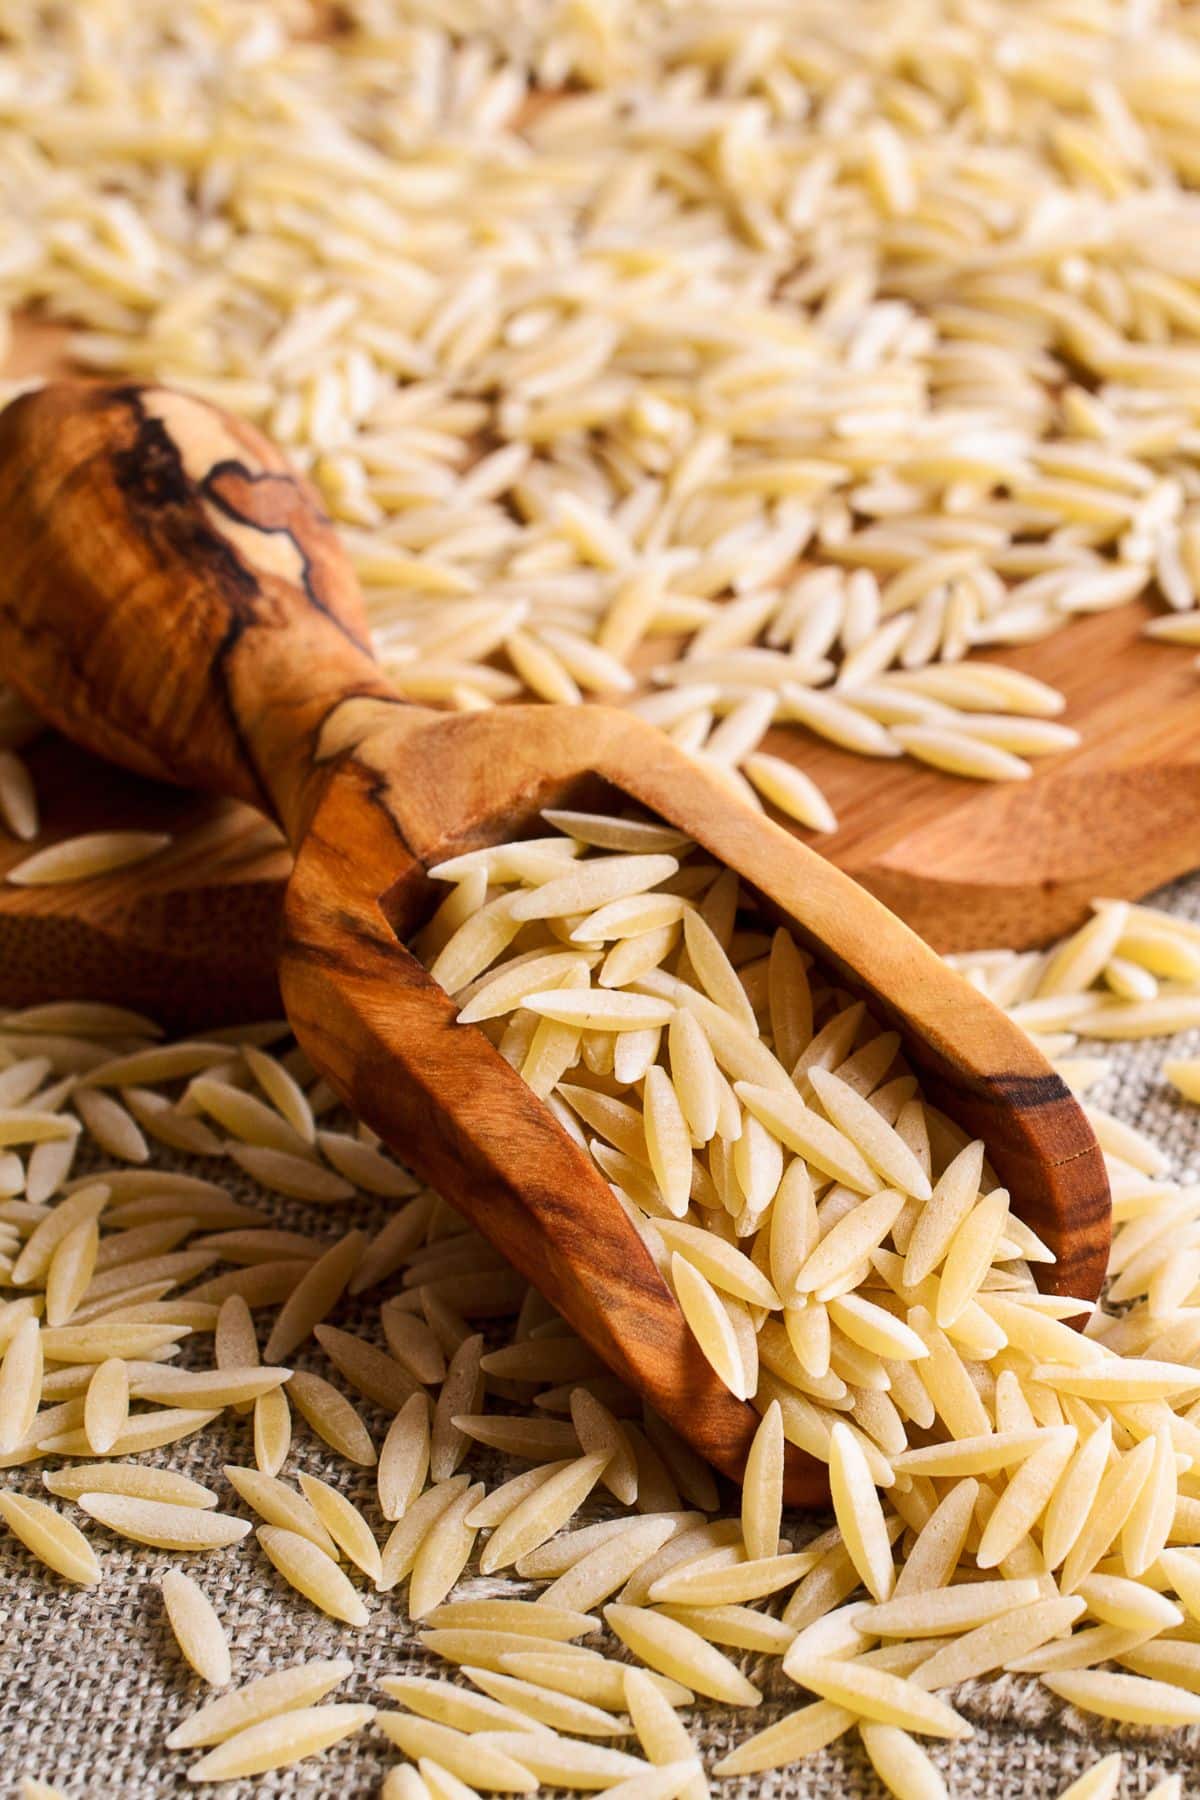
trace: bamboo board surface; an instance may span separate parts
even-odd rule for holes
[[[1083,734],[1078,750],[1040,761],[1028,783],[982,784],[951,778],[902,758],[892,762],[849,754],[793,728],[773,732],[764,747],[804,767],[826,793],[840,820],[837,833],[812,842],[900,913],[938,949],[1040,943],[1079,921],[1093,895],[1139,895],[1200,863],[1200,686],[1190,653],[1139,636],[1152,607],[1135,605],[1079,620],[1053,638],[998,658],[1058,687],[1068,699],[1064,719]],[[181,794],[114,769],[48,734],[26,752],[37,785],[46,842],[96,828],[169,830],[172,846],[150,862],[115,876],[51,888],[0,887],[0,998],[14,1006],[72,994],[141,1005],[180,1028],[260,1016],[278,1006],[273,970],[278,909],[290,859],[272,831],[244,807]],[[51,326],[24,324],[17,329],[7,373],[49,373],[61,365],[62,334]],[[0,876],[28,853],[0,830]]]

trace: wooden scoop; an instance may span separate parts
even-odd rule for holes
[[[348,1106],[492,1240],[610,1366],[724,1472],[740,1473],[757,1417],[716,1379],[636,1232],[597,1171],[477,1027],[457,1025],[454,1005],[405,946],[436,901],[426,869],[446,857],[539,830],[540,808],[634,802],[678,826],[742,876],[766,907],[902,1036],[928,1095],[986,1148],[1018,1211],[1056,1251],[1052,1290],[1091,1299],[1098,1295],[1109,1239],[1109,1199],[1102,1157],[1078,1105],[1019,1029],[852,880],[753,811],[649,725],[612,709],[522,706],[447,716],[400,703],[373,661],[356,581],[315,496],[257,430],[202,403],[159,388],[59,383],[15,401],[0,418],[0,670],[43,715],[79,744],[144,774],[244,799],[279,821],[295,849],[278,963],[283,997],[300,1043]],[[824,1468],[789,1446],[788,1500],[815,1504],[827,1492]]]

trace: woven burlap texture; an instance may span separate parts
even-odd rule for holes
[[[185,1666],[168,1629],[157,1584],[167,1567],[184,1567],[200,1581],[226,1625],[237,1683],[304,1659],[348,1657],[355,1672],[329,1699],[390,1705],[378,1686],[379,1676],[408,1672],[447,1675],[446,1666],[420,1650],[403,1606],[403,1592],[371,1598],[370,1624],[358,1632],[330,1621],[283,1584],[251,1537],[231,1550],[186,1558],[125,1543],[70,1509],[101,1555],[104,1579],[96,1589],[79,1590],[49,1575],[9,1538],[0,1543],[0,1795],[16,1795],[26,1774],[54,1784],[73,1800],[114,1795],[149,1800],[207,1790],[238,1800],[254,1795],[349,1800],[374,1795],[397,1754],[370,1728],[319,1758],[254,1780],[198,1791],[186,1779],[197,1752],[172,1753],[163,1746],[168,1732],[211,1694]],[[977,1800],[1037,1800],[1056,1795],[1102,1755],[1119,1748],[1126,1757],[1121,1796],[1144,1796],[1164,1775],[1200,1770],[1200,1731],[1158,1733],[1103,1727],[1060,1705],[1033,1679],[1005,1678],[962,1687],[954,1702],[975,1728],[969,1741],[928,1745],[952,1795]],[[1200,1109],[1180,1102],[1162,1080],[1163,1040],[1111,1048],[1113,1072],[1090,1097],[1145,1130],[1170,1152],[1174,1174],[1200,1180]],[[884,1794],[852,1733],[825,1752],[787,1770],[713,1784],[720,1795],[796,1800]],[[764,1703],[751,1713],[704,1705],[684,1715],[707,1763],[805,1700],[780,1674],[778,1663],[745,1661],[765,1689]],[[248,1417],[230,1421],[146,1458],[201,1480],[220,1493],[223,1508],[245,1514],[221,1472],[223,1464],[253,1462]],[[349,1468],[298,1421],[285,1477],[307,1470],[324,1476],[363,1508],[382,1538],[372,1472]],[[256,1192],[241,1181],[232,1185],[284,1225],[334,1230],[334,1220]],[[534,1592],[515,1578],[479,1577],[471,1568],[454,1597]],[[1158,897],[1173,910],[1200,919],[1199,874]],[[2,1477],[20,1492],[42,1494],[39,1466]],[[367,1207],[339,1213],[337,1222],[373,1224],[383,1213]],[[1172,1042],[1170,1053],[1200,1053],[1200,1033]],[[816,1528],[812,1521],[792,1520],[787,1527],[799,1541]],[[469,1465],[490,1480],[504,1472],[485,1458]],[[387,1421],[363,1403],[378,1444]],[[365,1327],[375,1306],[358,1314]]]

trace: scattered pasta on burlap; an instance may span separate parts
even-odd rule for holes
[[[148,1021],[82,1003],[4,1016],[0,1036],[12,1155],[26,1179],[0,1207],[5,1259],[0,1379],[12,1482],[60,1448],[79,1461],[41,1477],[59,1504],[161,1554],[230,1554],[257,1515],[260,1552],[304,1599],[347,1627],[367,1622],[366,1588],[421,1625],[420,1644],[460,1673],[457,1684],[396,1678],[380,1728],[451,1794],[472,1757],[509,1782],[603,1783],[700,1800],[700,1765],[676,1710],[694,1694],[735,1709],[759,1702],[740,1657],[773,1659],[799,1706],[725,1755],[715,1773],[749,1773],[801,1759],[855,1728],[881,1779],[899,1795],[943,1792],[937,1740],[969,1729],[940,1692],[1008,1669],[1093,1719],[1182,1726],[1196,1715],[1192,1622],[1200,1603],[1200,1494],[1192,1479],[1200,1263],[1190,1241],[1200,1202],[1150,1138],[1089,1105],[1115,1191],[1109,1302],[1073,1328],[1081,1304],[1040,1294],[1034,1277],[1049,1255],[974,1145],[923,1097],[899,1044],[695,847],[652,821],[556,811],[539,846],[478,851],[439,875],[513,909],[515,927],[474,967],[454,947],[473,927],[469,905],[424,935],[423,954],[463,977],[455,1000],[520,1071],[544,1077],[537,1022],[552,1018],[571,1040],[542,1091],[636,1226],[718,1371],[761,1412],[739,1515],[680,1441],[623,1389],[475,1233],[367,1139],[303,1126],[326,1111],[312,1070],[280,1026],[198,1048],[161,1042]],[[1049,954],[978,953],[953,960],[1031,1032],[1081,1090],[1105,1072],[1086,1040],[1147,1030],[1146,1006],[1165,1000],[1184,1024],[1200,990],[1200,930],[1155,909],[1098,902],[1091,922]],[[210,1179],[112,1161],[107,1120],[75,1108],[73,1081],[97,1094],[129,1070],[177,1109],[202,1069],[278,1121],[222,1097],[214,1141],[248,1148],[240,1126],[319,1174],[331,1138],[370,1148],[369,1187],[399,1207],[373,1237],[327,1216],[288,1232]],[[321,1705],[351,1662],[302,1666],[230,1689],[172,1732],[171,1746],[207,1748],[193,1779],[286,1765],[366,1723],[370,1707]],[[266,1466],[227,1465],[225,1493],[130,1458],[240,1413]],[[0,1514],[28,1550],[70,1581],[96,1583],[103,1565],[67,1513],[6,1486]],[[237,1678],[223,1631],[192,1577],[170,1569],[162,1587],[183,1655],[211,1682]],[[830,1464],[835,1526],[815,1538],[781,1508],[782,1447],[788,1440]],[[528,1599],[452,1597],[471,1564],[536,1583]],[[63,1164],[34,1203],[21,1193],[42,1145],[87,1146],[89,1172]],[[323,1478],[289,1473],[291,1407],[332,1454]],[[83,1230],[87,1283],[72,1273],[68,1322],[50,1323],[45,1298]],[[649,1762],[607,1746],[630,1707]],[[1114,958],[1146,971],[1154,996],[1108,981]],[[279,1400],[290,1425],[269,1450],[257,1412]],[[344,1306],[375,1308],[379,1333],[334,1324]],[[1082,1797],[1111,1792],[1111,1758],[1074,1785]],[[260,1333],[297,1360],[296,1369],[258,1362]],[[478,1451],[512,1459],[499,1479],[475,1478]],[[123,1420],[103,1397],[120,1370],[127,1388]],[[602,1002],[628,997],[643,1008],[632,1021]],[[653,956],[617,954],[649,937]]]

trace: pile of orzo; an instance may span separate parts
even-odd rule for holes
[[[1200,1193],[1148,1137],[1093,1106],[1116,1203],[1109,1294],[1081,1334],[1033,1279],[1047,1253],[973,1145],[924,1100],[894,1037],[742,902],[733,878],[657,823],[556,814],[541,841],[461,859],[419,947],[436,974],[586,1148],[644,1238],[718,1375],[763,1415],[740,1502],[575,1339],[493,1250],[334,1105],[281,1024],[170,1043],[137,1015],[75,1003],[0,1017],[0,1513],[9,1532],[64,1581],[95,1585],[123,1539],[153,1555],[180,1655],[218,1694],[169,1733],[197,1782],[256,1774],[328,1748],[371,1720],[401,1753],[383,1792],[426,1800],[563,1785],[659,1800],[816,1754],[851,1733],[901,1800],[939,1795],[972,1704],[945,1692],[1002,1672],[1085,1714],[1149,1727],[1200,1724]],[[1075,740],[1054,690],[966,653],[1030,641],[1142,594],[1163,608],[1154,635],[1200,645],[1197,199],[1200,42],[1191,9],[1144,0],[676,5],[667,0],[354,0],[333,9],[252,0],[11,0],[0,23],[0,311],[63,320],[77,363],[185,386],[262,423],[309,473],[346,534],[389,677],[415,701],[475,709],[520,696],[630,703],[736,785],[818,832],[836,823],[795,748],[816,735],[870,757],[914,756],[969,777],[1012,780]],[[1083,1093],[1109,1075],[1089,1040],[1168,1036],[1200,1026],[1200,926],[1101,899],[1090,924],[1054,952],[958,959]],[[352,1632],[386,1607],[449,1672],[385,1676],[389,1708],[327,1699],[356,1671],[352,1655],[298,1660],[248,1679],[198,1554],[241,1558]],[[109,832],[40,847],[37,797],[21,754],[37,721],[0,690],[0,825],[32,846],[10,881],[79,880],[156,854],[161,837]],[[835,1521],[827,1531],[781,1513],[783,1441],[829,1462]],[[693,1701],[753,1709],[766,1692],[780,1717],[712,1758]],[[172,1466],[171,1445],[218,1429],[239,1446],[219,1490]],[[1072,1785],[1074,1800],[1117,1792],[1115,1754]],[[1164,1071],[1185,1098],[1200,1098],[1200,1062],[1184,1049]]]
[[[1199,645],[1200,489],[1195,466],[1200,327],[1196,261],[1200,40],[1193,8],[1144,0],[749,1],[736,7],[657,0],[373,0],[120,0],[9,0],[0,41],[0,322],[33,306],[70,327],[66,348],[81,367],[175,383],[258,421],[307,469],[346,535],[390,679],[416,701],[473,709],[529,692],[548,701],[627,700],[739,784],[819,832],[835,823],[826,800],[762,741],[772,725],[878,757],[909,755],[979,779],[1021,779],[1037,758],[1074,743],[1056,693],[965,654],[1029,641],[1143,594],[1166,606],[1155,635]],[[36,832],[36,799],[18,758],[24,718],[0,709],[0,812],[19,835]]]

